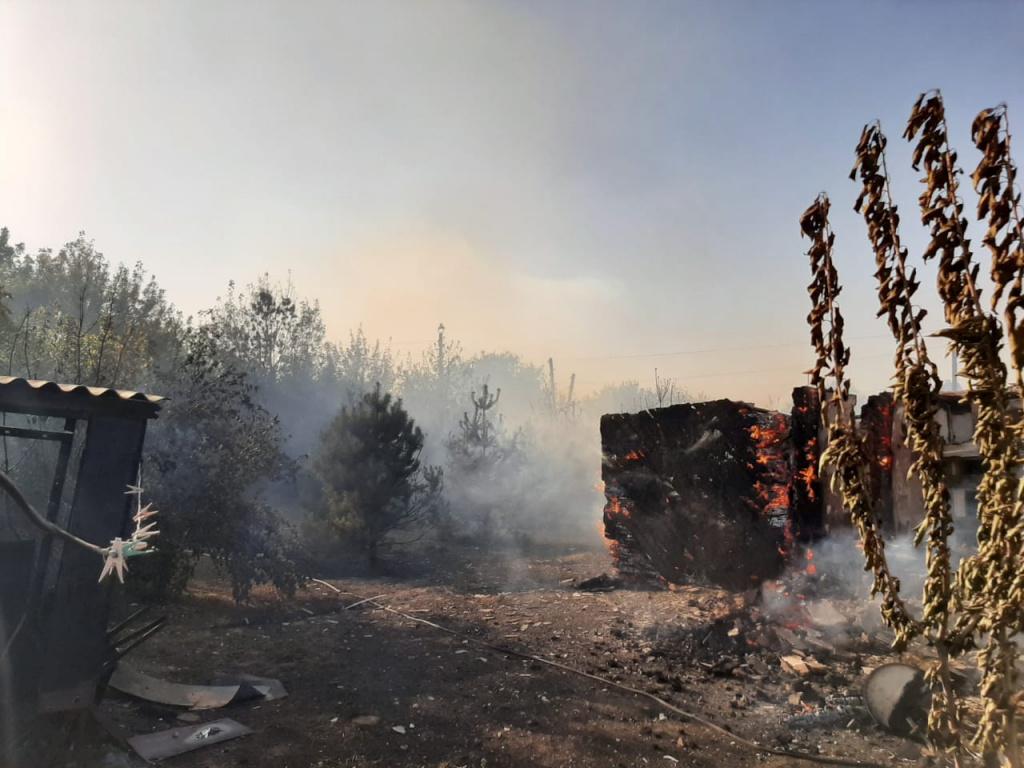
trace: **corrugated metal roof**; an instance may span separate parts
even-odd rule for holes
[[[125,401],[144,402],[152,404],[157,404],[167,401],[166,397],[125,390],[119,390],[81,385],[63,384],[40,380],[30,380],[18,377],[0,376],[0,387],[29,388],[36,391],[54,393],[59,391],[65,394],[82,396],[87,395],[97,398],[118,398]]]

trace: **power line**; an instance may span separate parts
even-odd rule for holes
[[[741,371],[733,371],[716,373],[696,374],[686,375],[674,377],[666,377],[675,380],[701,378],[707,378],[727,376],[734,376],[788,370],[792,370],[794,366],[789,365],[770,368],[765,368]],[[877,355],[867,356],[861,356],[852,360],[853,364],[858,360],[868,360],[886,358],[892,357],[889,353]]]
[[[577,360],[609,360],[692,355],[726,351],[747,351],[765,349],[774,349],[803,346],[810,346],[808,341],[770,345],[756,345],[729,347],[721,347],[691,350],[623,355],[592,356],[567,358]],[[851,337],[850,341],[864,340],[884,338],[891,338],[890,334],[880,334],[867,336]]]

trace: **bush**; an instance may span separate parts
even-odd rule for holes
[[[199,559],[205,554],[230,576],[236,600],[245,600],[254,584],[269,583],[288,595],[301,583],[296,539],[290,527],[252,490],[258,482],[290,475],[295,469],[282,451],[283,437],[277,420],[253,401],[255,388],[247,382],[246,375],[220,364],[214,336],[201,329],[188,335],[180,363],[160,379],[160,389],[172,398],[161,417],[151,426],[146,445],[143,483],[147,497],[161,513],[161,533],[156,554],[140,559],[139,575],[146,592],[162,597],[174,596],[184,589]]]

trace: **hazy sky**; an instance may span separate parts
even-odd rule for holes
[[[768,402],[784,399],[811,362],[806,326],[808,267],[797,219],[818,192],[830,191],[856,388],[866,393],[885,387],[891,344],[875,314],[873,263],[863,224],[851,211],[858,187],[847,179],[862,124],[879,117],[889,137],[906,242],[916,255],[925,245],[915,209],[919,185],[900,134],[919,91],[942,87],[957,146],[969,174],[978,157],[969,140],[970,121],[979,110],[1005,100],[1020,134],[1015,157],[1024,163],[1024,2],[798,1],[548,2],[165,0],[82,2],[0,0],[0,223],[31,248],[60,245],[84,230],[113,262],[142,260],[178,306],[189,314],[212,304],[232,279],[244,285],[264,272],[292,280],[300,294],[320,300],[331,337],[342,339],[357,325],[418,357],[442,321],[467,352],[512,350],[539,364],[552,355],[563,375],[575,370],[584,389],[633,378],[651,386],[655,367],[691,392]]]

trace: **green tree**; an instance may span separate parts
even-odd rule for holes
[[[397,375],[391,351],[378,340],[371,344],[361,326],[356,331],[350,331],[348,344],[332,348],[332,363],[341,386],[344,400],[347,404],[354,405],[372,388],[374,382],[380,383],[385,391],[391,391],[396,381]]]
[[[162,416],[152,424],[146,439],[143,483],[148,497],[161,512],[161,539],[157,553],[138,566],[152,592],[172,596],[185,588],[200,557],[207,554],[231,579],[235,600],[246,600],[253,584],[270,583],[287,595],[301,582],[294,543],[289,529],[256,490],[261,482],[291,475],[295,468],[283,451],[283,438],[278,421],[254,400],[256,390],[245,373],[231,367],[218,352],[216,338],[209,328],[190,329],[183,340],[182,353],[172,368],[159,373],[158,389],[171,397]]]
[[[395,400],[378,385],[353,407],[345,406],[322,434],[320,450],[314,461],[314,473],[321,483],[322,496],[314,506],[313,515],[330,526],[343,538],[357,541],[364,549],[371,567],[377,566],[382,546],[393,543],[392,535],[399,531],[425,527],[441,504],[442,473],[439,468],[421,466],[420,455],[424,442],[424,434],[403,407],[401,399]]]
[[[0,332],[0,369],[11,375],[121,388],[143,388],[151,382],[153,369],[174,354],[184,328],[181,319],[153,278],[147,275],[141,265],[112,267],[83,233],[55,253],[47,248],[30,255],[21,244],[11,247],[0,231],[0,285],[9,295],[10,323],[3,323]]]
[[[338,400],[340,386],[337,369],[338,353],[325,339],[325,328],[318,304],[297,297],[290,282],[276,283],[265,273],[254,283],[239,291],[232,282],[226,298],[219,299],[215,307],[203,314],[204,323],[217,338],[218,354],[224,356],[233,368],[247,373],[250,382],[258,388],[253,396],[260,405],[280,419],[288,452],[294,456],[303,456],[314,451],[325,420],[324,414],[331,412]]]
[[[267,273],[238,293],[233,282],[229,285],[228,296],[206,313],[208,322],[219,330],[221,349],[236,359],[240,368],[249,371],[261,385],[291,378],[314,378],[325,366],[327,349],[324,326],[318,304],[296,298],[290,281],[282,285],[273,283]]]
[[[520,487],[520,472],[526,458],[522,450],[520,429],[508,436],[500,417],[496,423],[489,414],[501,397],[501,388],[493,394],[485,382],[481,396],[470,393],[473,412],[465,411],[457,434],[451,436],[446,443],[450,482],[447,491],[454,513],[464,532],[487,540],[514,527],[514,519],[522,510],[522,491]]]
[[[462,405],[462,399],[471,386],[469,365],[462,357],[460,344],[447,338],[445,326],[441,324],[438,328],[437,340],[423,355],[419,364],[407,364],[402,367],[399,377],[399,387],[408,409],[426,429],[427,440],[424,455],[435,461],[440,461],[444,454],[443,437],[455,428]]]

